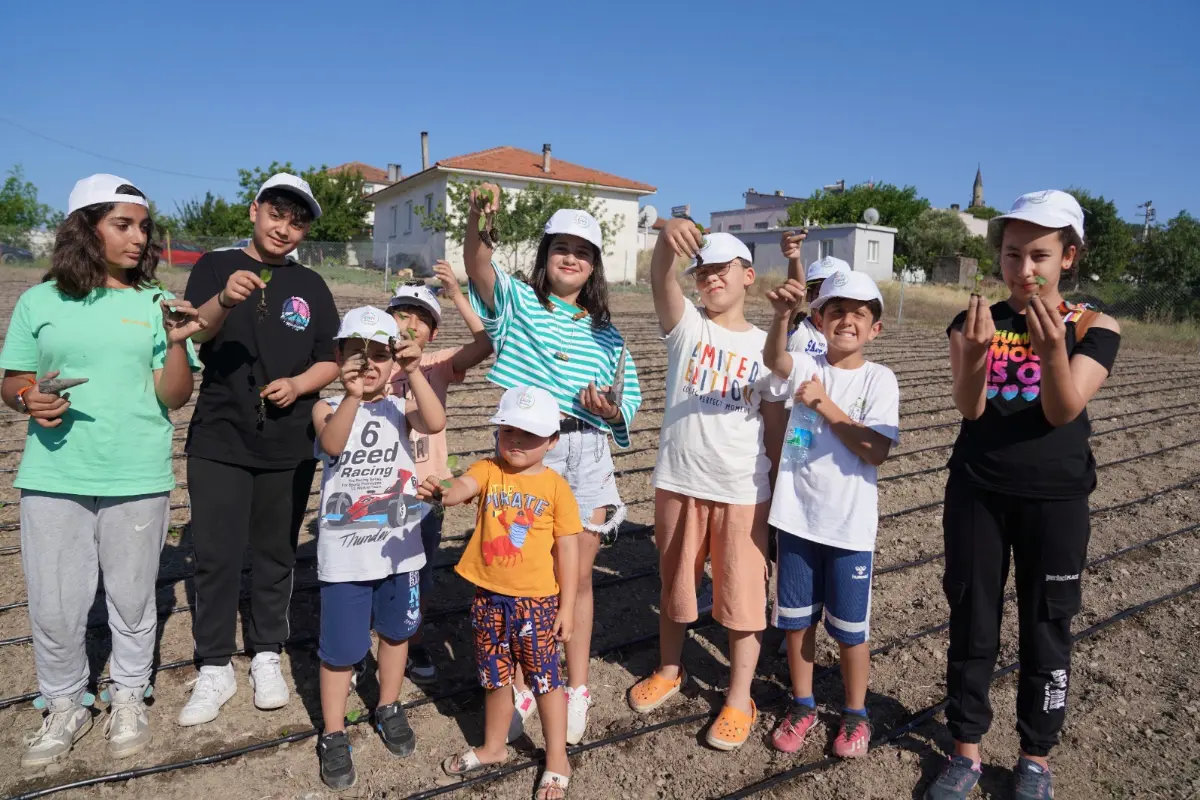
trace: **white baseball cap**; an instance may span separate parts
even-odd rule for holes
[[[95,174],[77,181],[69,196],[68,207],[68,214],[85,207],[103,203],[128,203],[148,207],[148,201],[144,197],[132,194],[118,193],[118,187],[125,185],[134,186],[133,182],[112,174]]]
[[[879,302],[883,307],[883,298],[874,280],[864,272],[859,272],[846,270],[836,272],[824,280],[819,295],[809,306],[814,309],[819,309],[830,299],[839,298],[857,300],[867,302],[874,300]]]
[[[289,191],[300,196],[309,207],[315,220],[322,215],[322,210],[315,198],[307,181],[297,176],[287,173],[277,173],[262,184],[255,198],[256,203],[268,189],[277,188]]]
[[[441,309],[433,294],[426,285],[406,285],[402,284],[397,287],[394,295],[391,299],[388,306],[389,311],[394,308],[407,305],[415,305],[423,307],[430,312],[436,325],[441,325]]]
[[[366,306],[350,310],[344,315],[335,339],[339,340],[358,338],[388,344],[391,338],[400,336],[397,323],[391,315],[375,307]]]
[[[559,432],[559,408],[553,396],[546,390],[539,387],[522,386],[507,389],[501,399],[496,413],[490,420],[491,424],[512,426],[538,436],[548,437]]]
[[[736,257],[744,260],[748,265],[752,263],[752,258],[749,248],[740,240],[731,234],[723,232],[705,234],[702,247],[698,255],[699,262],[694,258],[691,265],[685,270],[686,275],[694,272],[701,261],[704,265],[713,264],[723,264],[733,261]]]
[[[1084,238],[1084,220],[1083,211],[1077,200],[1069,193],[1058,190],[1043,190],[1022,195],[1016,199],[1008,213],[996,217],[989,221],[988,230],[988,240],[991,245],[998,249],[1001,243],[1004,220],[1022,220],[1045,228],[1056,229],[1071,227],[1083,242]]]
[[[836,272],[841,271],[849,273],[853,270],[846,261],[830,256],[826,256],[815,261],[806,268],[805,283],[810,283],[824,280]]]
[[[599,250],[603,250],[603,235],[599,223],[591,214],[583,210],[569,209],[561,209],[554,213],[545,226],[545,235],[566,234],[578,236],[590,242]]]

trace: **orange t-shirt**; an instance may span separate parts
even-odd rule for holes
[[[420,482],[431,476],[441,479],[449,479],[452,475],[447,467],[448,447],[445,430],[432,435],[420,433],[410,428],[409,432],[413,459]],[[454,371],[452,360],[461,348],[454,347],[422,355],[420,368],[444,407],[446,403],[448,384],[461,383],[465,378],[465,373]],[[393,393],[405,398],[408,411],[416,409],[418,405],[409,387],[407,374],[398,369],[392,381]]]
[[[565,479],[549,467],[534,475],[510,473],[493,458],[476,461],[464,475],[477,481],[480,489],[476,527],[456,567],[456,573],[484,590],[516,597],[546,597],[558,594],[552,550],[555,538],[580,533],[583,529],[577,503]]]

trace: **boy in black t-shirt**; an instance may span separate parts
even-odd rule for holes
[[[280,666],[280,652],[289,632],[288,614],[297,542],[315,471],[311,414],[320,390],[338,377],[332,344],[340,321],[331,293],[319,274],[286,258],[302,241],[321,210],[306,181],[282,172],[265,181],[249,211],[255,233],[246,249],[209,252],[194,265],[185,294],[207,323],[199,353],[205,369],[187,439],[187,470],[196,565],[193,633],[200,672],[190,699],[179,715],[180,726],[210,722],[237,689],[230,658],[235,651],[236,621],[243,553],[248,543],[251,550],[251,591],[246,646],[255,653],[249,674],[257,708],[279,709],[290,699]]]

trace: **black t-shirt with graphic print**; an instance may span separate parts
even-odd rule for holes
[[[1003,300],[990,307],[996,330],[987,358],[986,403],[984,412],[978,420],[963,420],[948,467],[981,488],[1015,496],[1042,499],[1069,499],[1089,495],[1096,485],[1095,460],[1089,444],[1090,424],[1086,408],[1071,423],[1055,427],[1046,420],[1040,401],[1041,366],[1039,357],[1031,352],[1026,318]],[[1120,336],[1111,330],[1091,326],[1077,343],[1074,314],[1069,314],[1066,324],[1066,351],[1072,356],[1087,355],[1111,372],[1119,348]],[[964,310],[948,327],[947,334],[962,328],[967,314]]]
[[[239,249],[206,253],[193,266],[184,297],[198,308],[222,290],[233,273],[242,269],[258,274],[266,267],[272,271],[265,293],[257,290],[230,311],[217,335],[200,347],[199,356],[205,367],[189,430],[186,451],[188,455],[242,466],[286,470],[314,457],[311,415],[319,394],[300,396],[289,408],[281,409],[267,401],[260,421],[259,390],[275,379],[300,375],[317,362],[334,361],[334,340],[340,320],[329,288],[317,272],[297,264],[266,266]]]

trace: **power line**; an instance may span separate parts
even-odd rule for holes
[[[0,116],[0,122],[4,123],[36,137],[99,159],[158,173],[204,180],[234,183],[239,182],[231,178],[201,175],[149,166],[114,157],[93,152],[36,131],[5,117]]]

